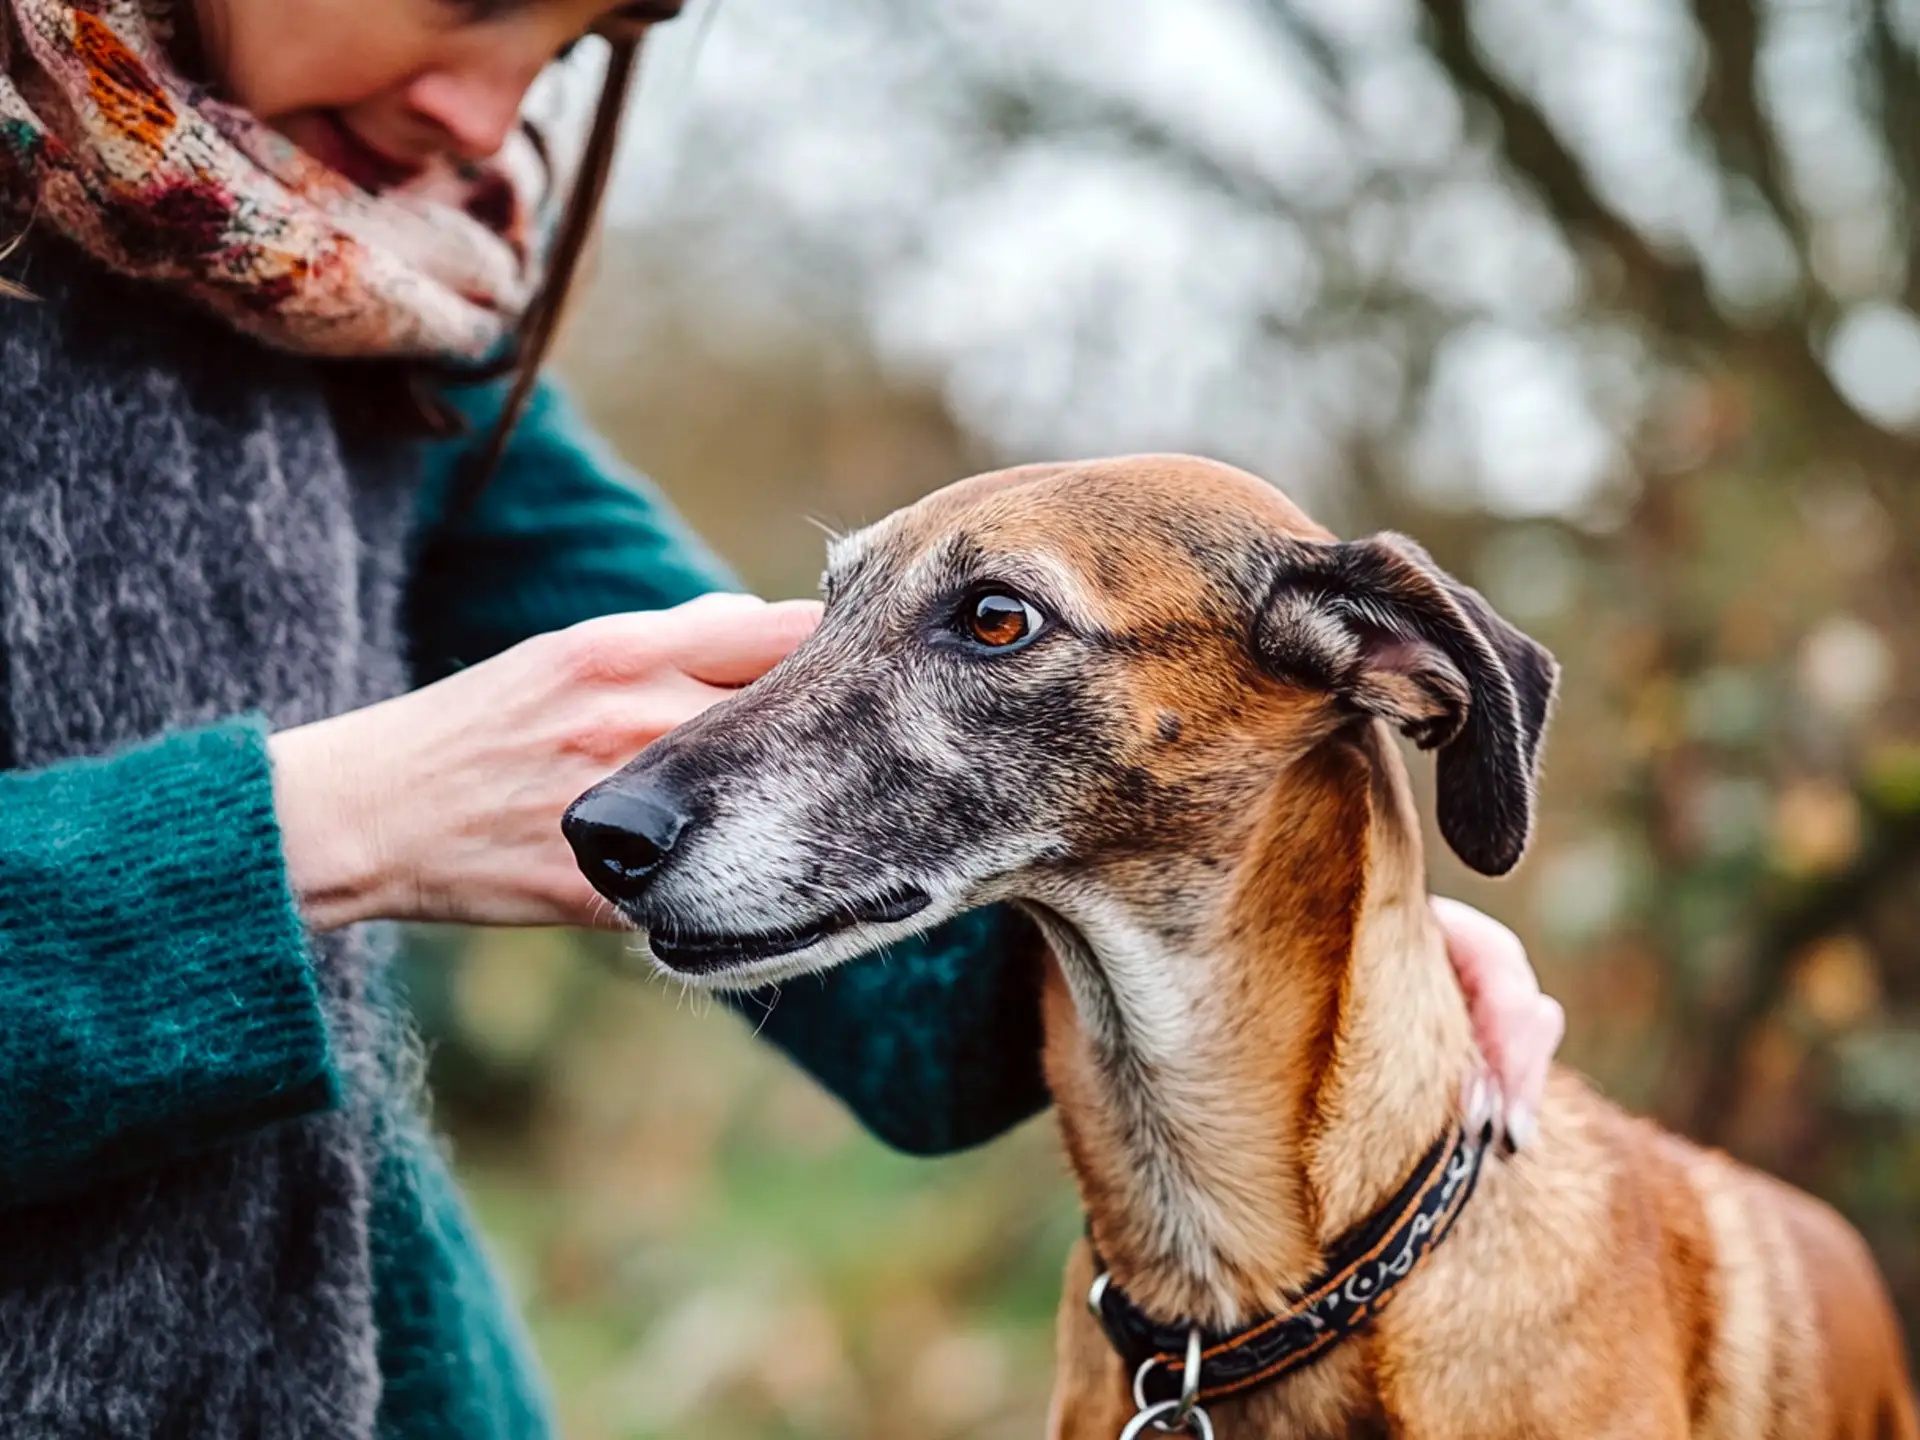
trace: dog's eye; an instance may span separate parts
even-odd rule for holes
[[[1010,650],[1025,644],[1037,636],[1044,624],[1044,618],[1036,608],[1019,597],[999,592],[979,594],[968,601],[963,619],[965,634],[979,644],[993,650]]]

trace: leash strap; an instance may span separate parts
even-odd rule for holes
[[[1088,1300],[1133,1376],[1135,1399],[1142,1410],[1209,1402],[1275,1381],[1310,1364],[1371,1320],[1394,1289],[1446,1235],[1475,1188],[1488,1137],[1455,1130],[1441,1135],[1391,1201],[1334,1245],[1328,1266],[1289,1309],[1231,1333],[1209,1332],[1190,1325],[1156,1323],[1111,1281],[1096,1253],[1097,1279]],[[1195,1348],[1200,1384],[1195,1388],[1185,1373]]]

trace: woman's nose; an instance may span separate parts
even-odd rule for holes
[[[416,115],[442,131],[460,158],[477,161],[493,156],[502,148],[516,123],[532,78],[480,70],[430,72],[417,77],[406,90],[407,103]]]

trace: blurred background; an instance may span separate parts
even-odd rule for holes
[[[1510,921],[1571,1016],[1564,1056],[1619,1099],[1827,1196],[1866,1232],[1920,1336],[1920,259],[1920,3],[1910,0],[698,0],[652,47],[591,289],[575,312],[560,364],[591,415],[764,594],[811,593],[826,525],[855,526],[956,477],[997,463],[1155,448],[1205,452],[1257,470],[1345,534],[1400,527],[1560,655],[1566,690],[1548,742],[1540,839],[1514,880],[1480,884],[1435,849],[1435,884]],[[616,971],[617,946],[544,934],[422,935],[410,967],[445,1127],[553,1372],[569,1437],[1034,1437],[1044,1417],[1058,1271],[1078,1215],[1048,1121],[947,1162],[887,1154],[729,1015]],[[582,54],[547,97],[564,127],[598,64]]]

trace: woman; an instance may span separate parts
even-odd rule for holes
[[[358,921],[593,924],[596,907],[556,828],[564,804],[658,735],[777,662],[815,623],[815,606],[712,595],[732,580],[661,502],[540,385],[473,505],[451,502],[463,463],[505,430],[499,386],[441,389],[452,372],[538,351],[561,286],[536,303],[539,158],[517,123],[524,92],[556,52],[598,28],[626,55],[644,25],[678,7],[553,0],[0,0],[0,241],[11,298],[0,299],[0,1055],[0,1414],[15,1437],[525,1437],[548,1433],[534,1370],[411,1096],[403,1026],[384,991],[383,940]],[[981,1142],[1041,1107],[1031,938],[1014,917],[990,912],[784,998],[763,1029],[896,1146],[930,1153]],[[1445,918],[1518,1139],[1558,1030],[1511,936],[1469,911]],[[466,414],[468,439],[430,438],[450,403]]]

